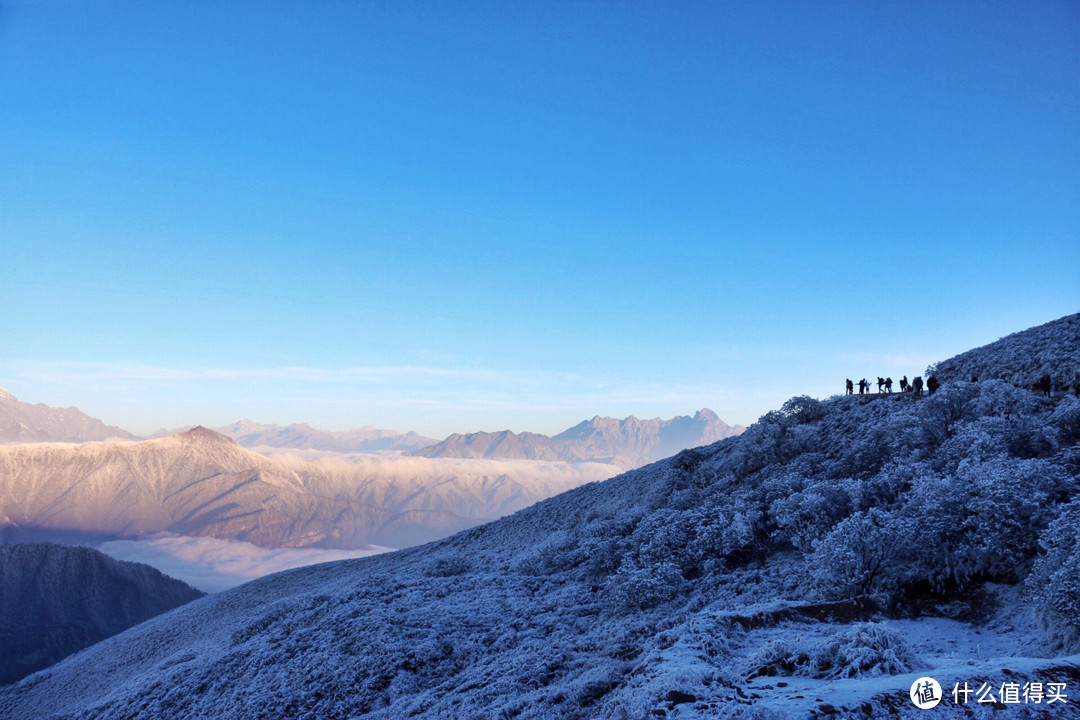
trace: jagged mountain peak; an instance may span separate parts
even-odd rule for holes
[[[187,443],[213,443],[239,447],[238,443],[233,439],[225,435],[200,425],[198,425],[191,429],[177,434],[173,436]]]
[[[729,426],[708,408],[698,411],[693,417],[684,415],[667,420],[656,418],[643,420],[631,415],[622,419],[596,415],[552,437],[533,433],[514,433],[508,430],[495,433],[485,432],[451,435],[442,442],[413,454],[429,457],[464,457],[587,460],[602,459],[628,469],[674,454],[684,449],[710,443],[742,432],[742,426]]]
[[[90,416],[75,407],[57,408],[40,403],[34,404],[21,401],[5,389],[0,388],[0,443],[75,442],[97,441],[111,439],[136,439],[133,435],[118,427],[107,425],[99,419]]]

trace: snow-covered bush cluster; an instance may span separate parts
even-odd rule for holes
[[[737,436],[602,482],[580,487],[502,519],[421,548],[274,575],[201,601],[118,636],[0,695],[0,715],[7,717],[295,717],[393,719],[415,716],[489,718],[789,717],[757,703],[750,676],[768,665],[803,682],[849,682],[919,670],[924,644],[907,643],[895,624],[863,623],[882,614],[917,618],[939,606],[964,605],[975,615],[989,587],[1007,588],[1039,611],[1048,645],[1080,650],[1080,400],[1059,395],[1048,398],[996,377],[976,354],[981,382],[951,376],[933,397],[793,399]],[[1026,336],[1043,358],[1072,357],[1077,317],[1008,340],[1011,354],[1021,357]],[[871,707],[842,717],[887,717]],[[1068,348],[1049,347],[1055,325]]]
[[[905,673],[916,669],[920,664],[902,636],[883,623],[868,622],[856,624],[850,628],[836,633],[822,641],[807,641],[788,636],[777,638],[759,648],[748,660],[753,675],[799,675],[818,678],[840,678],[873,677]]]
[[[1057,646],[1070,650],[1080,649],[1080,500],[1075,500],[1063,509],[1040,539],[1040,546],[1044,553],[1036,562],[1032,572],[1027,581],[1028,588],[1038,602],[1037,609],[1052,642]]]
[[[993,343],[958,355],[932,366],[926,372],[935,374],[941,381],[970,380],[973,376],[981,379],[1001,379],[1016,385],[1029,388],[1044,375],[1050,375],[1056,390],[1068,389],[1080,370],[1080,312],[1049,323],[1007,336]]]

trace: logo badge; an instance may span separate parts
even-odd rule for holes
[[[936,707],[942,699],[942,689],[938,682],[932,677],[921,677],[912,684],[910,691],[910,697],[913,703],[921,709],[930,709]]]

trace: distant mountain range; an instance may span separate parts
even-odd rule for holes
[[[90,548],[39,543],[0,545],[0,685],[14,682],[71,654],[154,616],[203,596],[201,592],[144,564],[118,561]]]
[[[600,460],[614,462],[626,470],[670,456],[684,449],[712,443],[741,433],[746,428],[726,424],[710,409],[702,409],[693,416],[678,416],[669,420],[659,419],[642,420],[632,416],[622,419],[596,416],[552,437],[536,433],[484,432],[451,435],[443,442],[415,451],[414,455],[426,457],[555,460],[569,461]]]
[[[0,532],[6,541],[143,539],[160,532],[244,541],[264,547],[362,549],[371,546],[404,547],[427,542],[507,514],[579,485],[604,479],[682,450],[741,433],[742,426],[729,426],[708,409],[667,420],[592,418],[553,437],[524,432],[454,434],[441,443],[419,435],[369,427],[339,432],[321,431],[304,424],[266,425],[244,420],[216,430],[199,427],[172,435],[140,441],[130,433],[90,417],[75,408],[58,409],[20,402],[5,391],[0,401]]]
[[[303,423],[286,426],[262,424],[244,419],[232,425],[214,428],[218,432],[234,439],[242,446],[250,448],[262,447],[310,449],[349,453],[364,453],[394,451],[414,451],[439,442],[411,431],[405,433],[368,426],[362,428],[336,432],[322,431]]]
[[[366,427],[335,432],[317,429],[303,423],[287,425],[263,424],[246,419],[212,430],[233,439],[243,447],[257,449],[289,449],[347,453],[409,453],[419,457],[438,458],[540,460],[568,462],[599,461],[612,463],[628,470],[688,449],[739,434],[746,428],[728,425],[709,409],[702,409],[693,416],[680,416],[667,420],[657,418],[645,420],[632,416],[621,419],[596,416],[552,437],[532,432],[515,433],[511,431],[454,433],[441,442],[417,433]],[[136,440],[140,438],[118,427],[109,426],[73,407],[64,409],[23,403],[0,387],[0,443],[81,442],[115,439]],[[155,432],[147,439],[159,439],[191,430],[187,427]]]
[[[398,547],[422,543],[507,514],[581,484],[609,477],[619,471],[614,465],[595,463],[533,463],[360,455],[308,463],[294,456],[268,457],[242,447],[235,441],[212,430],[199,427],[177,435],[139,442],[47,443],[0,446],[0,528],[8,539],[55,538],[57,533],[73,533],[95,540],[144,538],[160,532],[246,541],[264,547],[314,547],[355,549],[375,545]]]
[[[0,443],[71,442],[80,442],[112,439],[135,439],[134,435],[118,427],[107,425],[101,421],[86,414],[74,407],[64,408],[54,408],[41,403],[33,404],[23,402],[0,387]]]

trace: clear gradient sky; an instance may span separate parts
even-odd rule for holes
[[[137,432],[196,423],[305,421],[332,430],[371,424],[441,436],[453,431],[512,429],[554,433],[592,415],[667,417],[709,406],[728,422],[750,423],[791,395],[840,393],[844,377],[918,375],[928,363],[1080,309],[1080,4],[1073,2],[362,2],[0,1],[0,384],[25,401],[73,406]]]

